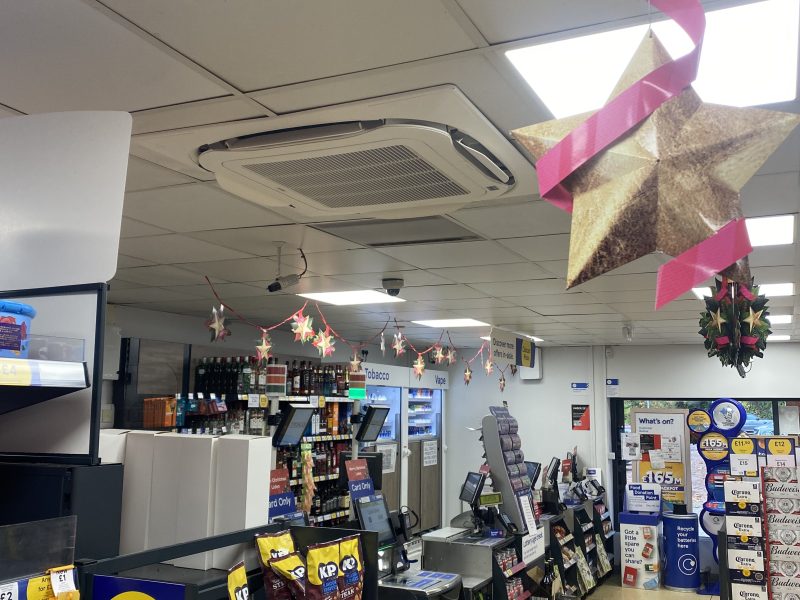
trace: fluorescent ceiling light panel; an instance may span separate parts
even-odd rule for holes
[[[769,342],[784,341],[789,341],[791,336],[789,335],[778,335],[772,334],[774,335],[769,335],[767,339]]]
[[[794,215],[783,215],[776,216],[753,218],[746,219],[747,228],[752,247],[791,244],[794,242]]]
[[[768,297],[773,297],[790,296],[794,295],[794,283],[778,283],[776,284],[764,284],[758,285],[760,295],[764,295]]]
[[[793,100],[797,92],[798,25],[800,18],[800,3],[796,0],[766,0],[705,13],[707,25],[698,75],[693,87],[705,102],[739,106],[751,106]],[[647,24],[506,51],[506,56],[557,119],[598,109],[605,103],[626,66],[647,31]],[[670,19],[653,23],[653,29],[673,57],[684,56],[691,48],[691,41],[679,26]]]
[[[791,324],[793,319],[792,315],[768,315],[767,318],[772,325]]]
[[[469,318],[459,318],[455,319],[448,319],[428,320],[412,321],[412,323],[429,327],[438,328],[449,328],[470,327],[489,326],[489,324]]]
[[[373,290],[357,290],[353,291],[318,293],[306,293],[297,295],[309,299],[339,306],[352,305],[358,305],[402,302],[406,301],[399,297],[394,297],[384,293]]]
[[[489,336],[481,336],[480,339],[487,341],[491,341],[491,337]]]
[[[712,297],[712,292],[710,287],[701,287],[699,288],[692,288],[692,291],[698,299],[703,300],[707,297]]]

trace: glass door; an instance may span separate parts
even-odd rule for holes
[[[410,439],[425,437],[439,437],[439,426],[440,420],[442,391],[420,388],[410,388],[408,398],[408,435]]]
[[[401,388],[397,387],[371,386],[367,386],[366,391],[366,398],[360,402],[362,406],[376,405],[377,406],[389,406],[390,410],[379,435],[378,442],[385,441],[398,441],[398,425],[401,406]]]

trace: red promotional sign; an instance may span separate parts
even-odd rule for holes
[[[366,459],[356,459],[345,461],[345,464],[349,481],[361,481],[369,478],[367,463]]]
[[[590,430],[590,406],[583,404],[578,405],[575,403],[572,407],[572,429],[577,430],[586,431]]]
[[[273,496],[285,493],[290,490],[289,481],[289,471],[285,468],[280,469],[275,469],[270,471],[270,496]]]

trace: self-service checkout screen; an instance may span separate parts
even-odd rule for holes
[[[378,546],[386,546],[396,543],[396,538],[391,523],[385,500],[382,496],[370,496],[372,497],[362,499],[357,503],[359,520],[362,527],[366,530],[374,531],[378,533]]]

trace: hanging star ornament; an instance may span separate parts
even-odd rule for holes
[[[224,341],[225,337],[231,334],[230,330],[226,328],[225,324],[224,309],[224,305],[221,304],[218,311],[216,307],[212,307],[212,314],[210,319],[206,321],[206,325],[211,332],[211,342]]]
[[[656,251],[675,257],[715,234],[721,227],[743,216],[738,192],[800,121],[800,115],[749,108],[737,108],[703,103],[691,86],[664,103],[642,122],[579,168],[562,182],[572,196],[572,219],[567,277],[568,289]],[[512,134],[538,160],[590,116],[583,114],[516,129]],[[613,98],[656,68],[672,60],[654,33],[645,37],[612,94]],[[735,281],[749,282],[749,268],[746,257],[725,271]]]
[[[494,366],[491,360],[492,359],[487,359],[484,364],[484,369],[487,375],[491,375],[492,374],[494,370]]]
[[[515,376],[518,370],[518,369],[517,365],[513,364],[511,364],[510,367],[510,371],[512,376]]]
[[[447,355],[444,350],[441,344],[436,344],[433,349],[433,358],[436,364],[440,364],[446,360],[447,360]]]
[[[269,359],[272,346],[270,338],[268,334],[265,330],[262,330],[261,340],[260,344],[256,346],[257,360],[259,362],[265,361]]]
[[[362,371],[362,361],[360,357],[354,352],[352,359],[350,361],[350,373],[357,373]]]
[[[405,353],[405,346],[404,348],[405,342],[403,336],[401,332],[397,332],[394,336],[394,340],[391,347],[395,350],[396,358]]]
[[[413,366],[413,371],[418,380],[422,379],[425,369],[425,363],[423,355],[419,352],[418,355],[412,366]]]
[[[331,333],[330,327],[326,326],[325,330],[320,329],[314,338],[312,344],[319,351],[320,357],[327,357],[332,355],[334,351],[334,346],[335,342]]]
[[[308,341],[314,339],[313,319],[312,317],[303,315],[302,309],[292,316],[291,330],[295,335],[295,341],[299,341],[304,344]]]
[[[758,311],[753,311],[752,306],[749,309],[749,314],[741,320],[749,324],[751,334],[757,326],[758,327],[764,323],[761,319],[761,316],[764,311],[763,309]]]
[[[710,323],[716,330],[721,332],[723,323],[724,324],[728,322],[721,313],[722,309],[718,307],[717,311],[711,313],[711,319]]]
[[[384,355],[385,357],[386,348],[385,341],[384,332],[381,332],[380,337],[380,349],[383,357]]]
[[[456,350],[453,348],[449,348],[447,351],[446,355],[446,359],[449,365],[451,366],[455,364],[457,355]]]
[[[501,373],[499,380],[499,388],[501,393],[504,392],[506,385],[506,379],[503,373]]]
[[[465,385],[469,385],[471,381],[473,372],[472,371],[469,365],[467,365],[464,371],[464,381]]]

